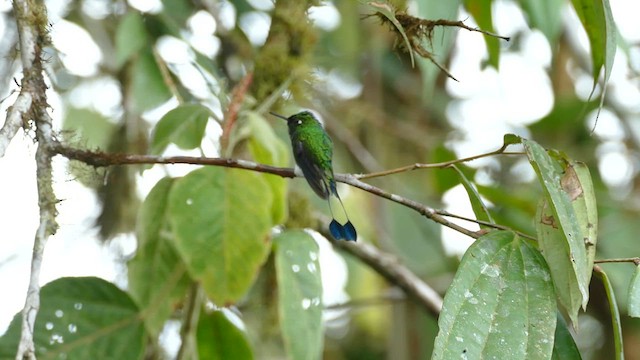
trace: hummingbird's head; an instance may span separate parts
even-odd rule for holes
[[[303,111],[293,115],[287,118],[287,117],[271,112],[270,113],[275,116],[287,121],[288,125],[290,129],[294,129],[300,126],[311,125],[315,125],[320,123],[311,112],[307,111]]]

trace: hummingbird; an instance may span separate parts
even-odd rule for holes
[[[321,198],[327,200],[332,218],[329,228],[331,235],[337,240],[357,241],[357,234],[355,228],[350,221],[336,188],[332,164],[333,143],[321,124],[310,111],[304,111],[287,117],[271,112],[272,115],[287,121],[288,128],[295,161],[312,190]],[[336,197],[348,222],[341,224],[335,218],[331,205],[331,196]]]

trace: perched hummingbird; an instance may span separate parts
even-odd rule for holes
[[[297,164],[311,188],[318,196],[328,201],[332,219],[329,229],[332,236],[337,240],[357,241],[357,232],[349,219],[343,204],[337,192],[332,165],[333,143],[318,120],[308,110],[287,117],[271,112],[271,114],[287,121],[294,157]],[[347,221],[343,226],[335,218],[331,205],[331,196],[335,196],[339,201]]]

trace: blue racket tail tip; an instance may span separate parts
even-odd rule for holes
[[[335,240],[342,240],[343,238],[343,228],[335,219],[331,221],[329,228],[329,230],[332,236]]]
[[[344,239],[348,241],[357,241],[357,233],[355,228],[351,222],[347,220],[347,222],[343,227],[343,229]]]
[[[344,225],[339,224],[335,219],[331,221],[329,228],[331,234],[333,238],[337,240],[356,241],[357,237],[357,233],[354,227],[350,221],[349,221]]]

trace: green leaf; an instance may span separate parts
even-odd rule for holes
[[[594,270],[595,274],[600,278],[604,286],[607,296],[609,304],[610,314],[612,322],[612,326],[615,350],[615,360],[623,360],[624,358],[623,336],[622,335],[620,315],[612,285],[603,269],[599,267],[595,267]]]
[[[457,166],[450,167],[455,170],[458,174],[460,178],[462,184],[466,191],[468,195],[475,215],[477,219],[483,221],[491,223],[495,223],[488,209],[482,200],[479,194],[474,186]],[[485,226],[480,226],[483,228],[488,228]]]
[[[522,142],[522,139],[518,136],[514,134],[505,134],[503,137],[503,146],[505,147],[509,145],[516,144],[518,144]]]
[[[164,20],[172,22],[172,26],[181,27],[185,24],[189,17],[193,15],[196,10],[190,2],[167,0],[161,0],[163,10],[162,14],[168,19]]]
[[[539,204],[537,216],[536,227],[541,250],[551,269],[555,288],[560,303],[566,310],[572,322],[577,325],[579,308],[582,304],[582,298],[577,277],[573,269],[572,254],[558,225],[554,214],[548,204],[547,200],[542,200]],[[560,181],[562,191],[566,194],[575,213],[577,222],[583,236],[583,245],[586,249],[586,258],[587,285],[590,281],[595,255],[597,236],[597,210],[595,200],[595,194],[588,168],[585,164],[564,159],[562,163],[563,171]]]
[[[269,245],[268,236],[271,225],[271,211],[273,198],[264,179],[256,173],[248,171],[213,167],[205,167],[192,172],[177,180],[170,191],[168,207],[171,226],[175,237],[175,246],[184,261],[193,278],[201,282],[209,298],[220,306],[235,302],[243,296],[252,284],[268,253]]]
[[[540,249],[550,268],[557,298],[560,304],[566,311],[573,324],[576,325],[578,320],[578,313],[582,303],[582,295],[571,260],[569,249],[564,236],[557,224],[553,213],[546,199],[544,199],[539,202],[538,209],[536,216],[536,229]]]
[[[116,54],[116,62],[118,69],[135,54],[139,52],[149,41],[143,20],[139,13],[134,11],[129,11],[121,19],[116,30],[115,38]]]
[[[476,240],[466,252],[453,281],[445,296],[443,308],[438,321],[440,329],[436,339],[432,359],[446,359],[461,358],[478,359],[482,358],[511,359],[548,359],[552,353],[557,310],[549,270],[543,258],[537,250],[513,233],[505,231],[494,231]]]
[[[278,285],[280,323],[287,353],[291,359],[318,359],[322,358],[323,338],[322,313],[322,287],[318,257],[318,246],[311,236],[300,230],[283,232],[274,239],[275,251],[275,262]]]
[[[606,85],[609,79],[615,55],[616,47],[616,27],[613,19],[608,0],[572,0],[573,6],[585,29],[589,39],[591,49],[592,69],[592,75],[594,79],[594,90],[602,68],[604,67],[604,84]],[[604,98],[604,90],[602,96]]]
[[[585,309],[589,298],[589,292],[588,288],[591,270],[588,266],[585,238],[570,198],[566,191],[561,186],[561,170],[559,164],[549,156],[545,149],[535,142],[527,139],[522,139],[525,150],[543,188],[554,217],[548,221],[560,229],[564,235],[563,241],[568,245],[568,256],[572,265],[572,269],[576,276],[577,284],[582,296],[581,304]],[[548,255],[549,251],[543,249],[544,253]],[[552,272],[554,277],[558,276],[556,272]]]
[[[576,214],[579,226],[584,236],[584,243],[586,248],[587,258],[587,269],[588,281],[590,281],[591,276],[596,254],[596,247],[598,235],[598,217],[595,192],[591,176],[588,168],[585,163],[574,161],[570,161],[564,164],[564,174],[561,179],[562,188],[569,196]]]
[[[34,339],[37,359],[142,359],[145,349],[145,334],[138,309],[133,301],[126,293],[107,281],[94,277],[60,278],[41,288],[40,309],[36,318]],[[14,318],[7,332],[0,340],[0,359],[14,358],[20,336],[22,313],[18,313]]]
[[[553,352],[551,359],[554,360],[581,360],[581,356],[578,348],[571,334],[563,317],[558,313]]]
[[[107,150],[113,134],[117,129],[115,124],[106,117],[95,111],[85,108],[67,107],[63,126],[64,134],[64,140],[70,143],[78,143],[79,146],[91,149],[96,149]],[[104,187],[104,182],[105,174],[104,168],[96,168],[80,161],[71,160],[68,164],[68,170],[74,179],[86,186],[94,189]]]
[[[395,10],[393,6],[387,1],[383,0],[384,1],[371,1],[367,3],[370,9],[384,16],[394,25],[401,36],[405,44],[405,46],[410,56],[412,67],[416,64],[415,63],[412,47],[405,32],[403,27],[397,19],[395,15]]]
[[[174,181],[170,178],[163,178],[158,182],[147,196],[140,210],[137,223],[137,232],[138,248],[134,257],[128,264],[129,291],[145,315],[145,324],[150,334],[154,337],[158,336],[164,325],[171,315],[174,309],[174,305],[184,297],[191,281],[188,276],[186,266],[177,253],[172,243],[171,234],[166,213],[169,193]]]
[[[480,29],[493,33],[494,32],[491,7],[492,9],[492,0],[465,0],[464,6],[474,18]],[[487,51],[489,55],[488,63],[492,66],[497,69],[499,68],[499,64],[500,48],[499,39],[493,36],[484,35],[484,39],[487,47]]]
[[[80,137],[83,145],[89,148],[106,150],[109,144],[113,132],[116,131],[116,125],[106,117],[95,111],[85,108],[67,107],[63,128],[66,131],[72,132]]]
[[[632,317],[640,317],[640,265],[637,265],[634,274],[631,280],[629,285],[628,298],[628,315]]]
[[[538,29],[543,33],[549,42],[552,49],[554,48],[561,30],[562,20],[561,16],[564,3],[564,0],[547,0],[543,1],[535,0],[518,0],[524,12],[531,27]]]
[[[136,59],[133,65],[131,73],[133,78],[132,81],[132,91],[135,102],[134,104],[137,111],[142,112],[156,107],[169,100],[172,95],[167,86],[151,49],[144,49]]]
[[[284,167],[289,165],[289,150],[283,142],[275,133],[271,127],[262,116],[254,112],[247,112],[247,118],[251,133],[249,140],[249,148],[254,158],[257,162],[270,165]],[[286,195],[287,187],[287,183],[284,178],[277,176],[266,174],[261,174],[267,182],[274,197],[272,212],[272,219],[274,224],[283,223],[287,216],[287,200]]]
[[[201,314],[199,320],[197,328],[197,343],[199,359],[218,360],[232,359],[236,360],[253,359],[253,353],[245,332],[237,327],[229,317],[235,317],[235,315],[228,310],[223,308],[222,310],[216,310],[209,314],[205,313]]]
[[[187,104],[178,106],[165,114],[155,127],[151,147],[151,154],[161,154],[165,149],[169,143],[173,143],[182,149],[194,149],[200,147],[205,131],[206,125],[210,115],[209,109],[203,105],[195,104]]]

